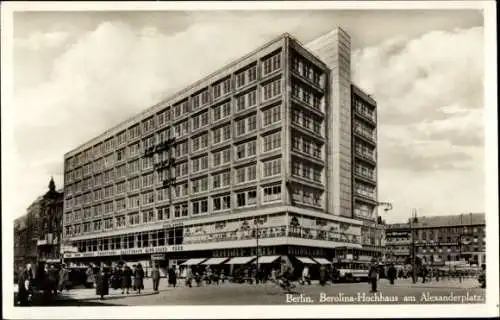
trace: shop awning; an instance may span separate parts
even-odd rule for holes
[[[296,257],[299,261],[305,264],[318,264],[311,259],[306,257]]]
[[[256,256],[251,256],[253,257],[235,257],[225,263],[228,264],[246,264],[250,262],[255,259],[256,259]]]
[[[205,260],[207,259],[205,258],[193,258],[191,259],[190,259],[181,264],[182,265],[197,265],[204,261]]]
[[[229,258],[225,257],[227,258],[211,258],[201,264],[205,265],[216,265],[220,264],[229,259]]]
[[[317,263],[321,265],[325,265],[332,264],[332,262],[331,262],[325,258],[315,258],[317,257],[313,258],[313,260],[317,262]]]
[[[279,259],[281,257],[279,256],[263,256],[261,257],[260,257],[253,262],[255,265],[258,261],[259,264],[267,264],[272,263]]]

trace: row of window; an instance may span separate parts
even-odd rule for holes
[[[371,106],[366,103],[360,99],[356,97],[353,99],[353,103],[355,111],[374,121],[376,120],[375,117],[375,111],[374,107]]]
[[[374,127],[372,127],[360,121],[354,121],[354,132],[370,140],[374,141],[375,139],[375,131]]]
[[[305,129],[321,135],[322,119],[309,112],[303,108],[295,105],[292,109],[292,123],[296,124]]]
[[[143,188],[152,187],[155,183],[155,175],[150,174],[142,177],[142,184],[139,177],[130,179],[127,186],[126,182],[123,182],[80,195],[72,198],[66,199],[65,206],[67,210],[84,205],[118,196],[127,192],[139,191],[141,187]],[[251,165],[235,169],[235,184],[238,184],[256,181],[257,173],[257,164]],[[268,178],[277,176],[281,174],[281,158],[262,162],[262,178]],[[231,170],[217,173],[211,175],[212,184],[210,185],[211,189],[217,189],[230,186],[232,181],[231,174]],[[208,191],[209,185],[209,177],[205,176],[200,178],[191,180],[191,190],[192,194]],[[173,187],[173,194],[178,197],[188,196],[187,188],[188,182],[178,184]],[[149,191],[143,194],[143,204],[153,203],[155,199],[154,191]],[[157,192],[156,200],[161,201],[168,199],[168,189],[164,188],[155,191]],[[130,200],[129,207],[133,207],[134,200]],[[136,204],[139,205],[138,199]]]
[[[117,134],[116,138],[109,138],[103,142],[96,145],[71,158],[67,159],[65,166],[69,168],[73,168],[91,160],[97,156],[105,154],[111,151],[116,147],[123,144],[128,140],[133,140],[139,137],[155,130],[155,117],[152,116],[143,121],[141,125],[137,124]],[[209,93],[207,89],[195,95],[191,98],[192,109],[190,111],[188,100],[180,102],[173,106],[173,114],[174,118],[179,118],[209,103]],[[263,101],[269,100],[281,94],[281,79],[278,79],[262,85],[262,97]],[[238,111],[256,105],[257,101],[257,91],[254,90],[236,97],[236,107]],[[227,78],[213,85],[213,98],[217,99],[229,94],[231,90],[230,78]],[[263,61],[264,76],[280,69],[280,53]],[[238,74],[237,87],[245,86],[246,80],[250,83],[256,80],[256,71],[252,67],[241,73]],[[228,103],[213,108],[213,119],[216,121],[220,119],[219,115],[221,110],[227,115],[230,113],[230,107]],[[158,114],[157,120],[159,127],[170,120],[170,110],[164,110]],[[196,130],[198,125],[203,126],[202,122],[208,124],[208,112],[199,118],[193,119],[193,129]]]
[[[292,56],[292,70],[302,77],[310,81],[319,86],[321,86],[320,82],[322,73],[320,69],[316,67],[311,63],[299,55],[294,53]]]
[[[305,154],[314,158],[321,159],[323,154],[321,152],[322,148],[322,144],[317,142],[313,139],[307,137],[294,130],[292,132],[292,150]]]
[[[376,188],[373,186],[368,184],[362,183],[364,182],[356,181],[354,185],[354,192],[359,195],[372,199],[375,199],[375,192]]]
[[[69,235],[75,235],[88,232],[101,230],[102,221],[104,221],[104,229],[117,228],[136,225],[143,223],[148,223],[170,219],[170,207],[165,206],[154,209],[142,210],[142,215],[138,212],[120,215],[111,218],[101,219],[89,222],[78,223],[73,225],[67,225],[83,220],[80,215],[76,216],[66,215],[65,220],[65,231]],[[187,217],[189,214],[189,205],[191,208],[191,215],[197,215],[206,214],[210,212],[217,212],[231,209],[234,204],[234,208],[239,208],[252,207],[257,205],[257,189],[250,190],[234,193],[233,202],[229,194],[212,197],[210,199],[212,203],[212,208],[209,208],[209,198],[205,198],[183,203],[177,204],[173,206],[173,218],[179,218]],[[262,187],[262,203],[268,203],[282,200],[281,185],[273,185],[275,186]],[[90,216],[84,218],[90,218]]]
[[[306,85],[297,81],[292,81],[292,88],[291,93],[292,97],[298,100],[315,109],[322,110],[322,104],[321,106],[322,96],[309,86]]]
[[[305,186],[294,186],[292,189],[292,199],[295,203],[308,205],[318,207],[322,207],[322,199],[323,191],[314,189],[313,188],[309,188]]]
[[[294,158],[292,160],[292,174],[293,176],[317,182],[322,182],[322,167],[316,165],[308,161]]]
[[[117,151],[116,154],[111,154],[104,158],[99,159],[74,170],[66,173],[65,178],[65,183],[67,184],[104,170],[110,169],[103,174],[108,175],[113,175],[114,173],[111,168],[118,162],[127,160],[127,151],[130,158],[138,156],[141,152],[140,143],[138,142],[131,145],[126,149],[124,148]],[[168,159],[168,151],[165,151],[152,157],[146,157],[142,159],[142,167],[138,160],[129,162],[128,167],[129,173],[139,172],[140,168],[147,170],[152,168],[155,161],[162,161]],[[234,122],[235,138],[256,131],[256,115],[249,116]],[[231,139],[231,125],[227,125],[212,130],[213,146],[225,142]],[[191,138],[191,152],[199,151],[208,148],[209,144],[209,137],[208,132]],[[280,120],[280,106],[275,106],[263,112],[265,125],[270,125]],[[176,157],[181,157],[188,154],[188,141],[184,141],[172,147],[173,153]],[[269,145],[271,136],[263,136],[264,152],[275,149],[280,143],[274,142],[272,146]],[[116,166],[116,177],[122,177],[127,175],[126,163]],[[156,140],[154,136],[143,140],[143,148],[145,149],[155,145]],[[275,133],[272,139],[280,139],[279,134]],[[109,179],[105,176],[103,181],[106,183]],[[165,141],[166,137],[158,141]]]
[[[155,161],[160,162],[168,159],[168,152],[165,151],[152,157],[146,157],[132,161],[127,164],[123,164],[115,167],[104,172],[96,174],[100,170],[100,166],[95,166],[94,177],[95,185],[105,184],[116,178],[126,177],[128,175],[153,169]],[[268,152],[281,148],[281,131],[262,136],[263,152]],[[256,154],[256,140],[239,144],[235,146],[235,160],[243,159]],[[84,175],[80,169],[66,173],[66,184],[68,194],[72,194],[73,190],[69,184],[75,180],[79,180],[92,174],[92,170],[85,165]],[[236,122],[236,130],[238,136],[255,131],[255,117],[251,116]],[[208,146],[208,134],[203,134],[191,139],[192,147],[191,152],[195,152],[205,150]],[[214,144],[225,142],[230,139],[230,125],[215,130],[213,131]],[[176,158],[184,156],[188,154],[188,141],[176,144],[173,151]],[[90,183],[90,177],[81,181],[81,185],[77,183],[76,190],[84,190]],[[215,166],[217,166],[217,159],[219,151],[213,153]]]

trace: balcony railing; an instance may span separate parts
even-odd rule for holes
[[[356,133],[366,138],[371,141],[375,141],[375,135],[372,133],[370,133],[365,130],[364,130],[359,126],[355,126],[355,133]]]
[[[367,111],[363,108],[358,105],[356,105],[355,110],[356,112],[364,117],[365,117],[375,122],[376,120],[374,112],[371,112]]]
[[[355,154],[362,157],[372,161],[376,161],[374,154],[369,152],[365,152],[357,149],[355,149]]]

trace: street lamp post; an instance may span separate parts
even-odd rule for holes
[[[384,207],[384,212],[387,213],[392,210],[393,206],[392,207],[392,203],[388,202],[378,202],[377,205],[377,207]],[[384,251],[387,256],[387,250],[383,250],[383,253]],[[380,220],[381,223],[384,221]],[[387,261],[387,257],[386,255],[386,259]],[[385,229],[384,232],[385,234]]]
[[[410,220],[410,225],[412,241],[412,281],[415,285],[417,276],[416,269],[416,252],[415,237],[416,239],[415,232],[415,226],[414,224],[418,222],[417,214],[417,210],[413,208],[412,216],[413,216]]]
[[[261,222],[260,218],[255,218],[254,222],[256,233],[256,268],[258,274],[259,272],[259,234],[259,225]]]

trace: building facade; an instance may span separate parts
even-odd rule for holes
[[[49,183],[49,190],[42,198],[40,206],[41,214],[39,235],[37,241],[37,256],[39,261],[50,263],[59,263],[62,257],[61,254],[62,226],[64,195],[62,191],[56,189],[53,179],[51,179]]]
[[[49,181],[49,191],[35,200],[28,208],[26,214],[14,221],[14,260],[15,270],[28,264],[34,264],[38,262],[59,263],[61,258],[60,251],[60,246],[62,230],[62,221],[64,197],[61,190],[56,191],[53,179]]]
[[[15,271],[17,271],[19,267],[23,267],[27,264],[34,264],[37,260],[37,242],[40,232],[40,223],[41,205],[42,197],[39,197],[28,207],[25,215],[19,218],[14,221],[14,259]]]
[[[375,238],[362,235],[362,229],[373,229],[376,218],[376,139],[375,102],[349,82],[350,43],[343,43],[348,34],[338,29],[312,43],[310,51],[286,34],[245,56],[162,102],[66,154],[65,163],[64,237],[76,251],[64,253],[66,259],[79,262],[105,260],[147,261],[154,260],[170,265],[192,258],[221,258],[267,256],[281,256],[283,260],[293,264],[295,257],[313,257],[334,259],[337,248],[375,252],[362,246]],[[323,48],[349,48],[328,53],[331,60],[320,59]],[[351,103],[351,96],[360,99],[367,105],[363,108]]]
[[[441,216],[419,217],[417,223],[397,224],[388,225],[386,232],[386,245],[388,254],[395,261],[399,263],[410,263],[414,243],[416,256],[424,263],[439,265],[450,265],[459,261],[463,261],[471,265],[480,265],[486,262],[486,258],[485,217],[484,213],[471,213],[467,214]],[[416,236],[413,243],[412,239],[412,235]]]

